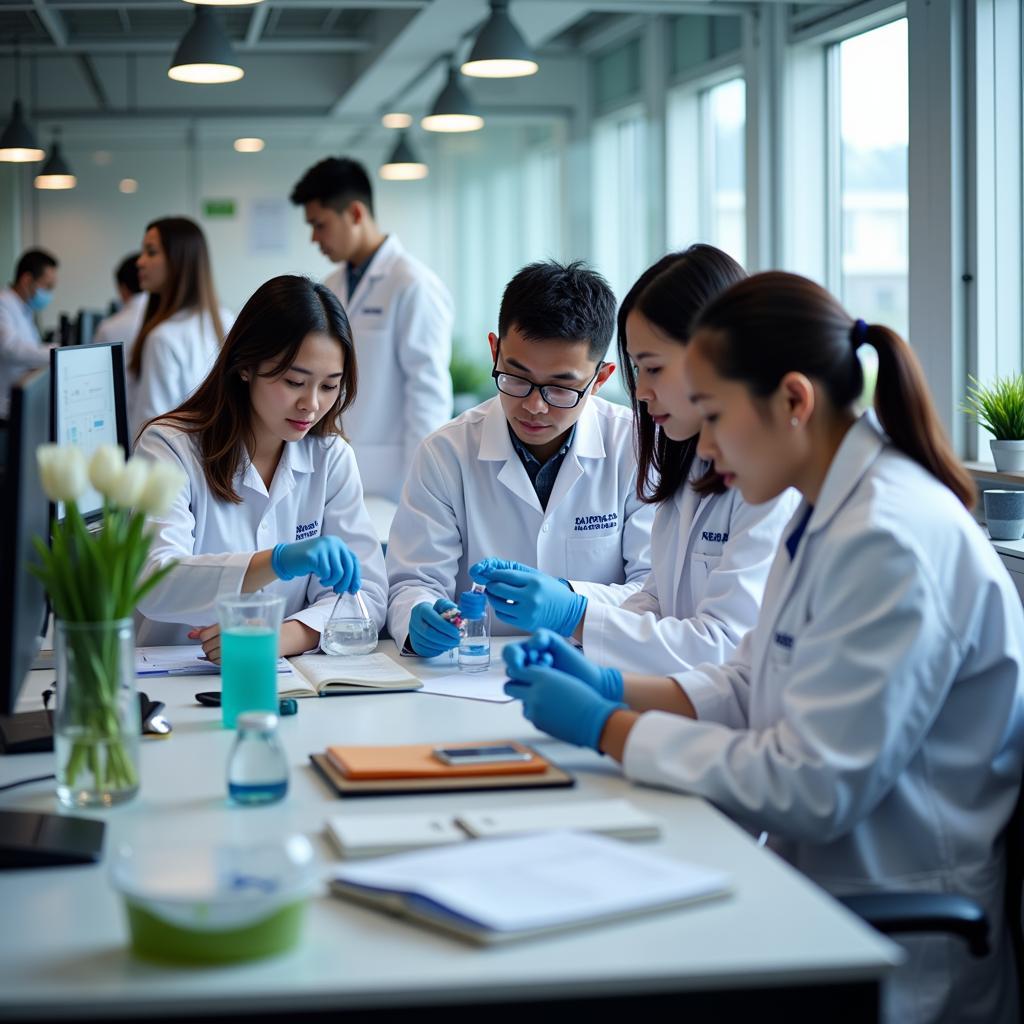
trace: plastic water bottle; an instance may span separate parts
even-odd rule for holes
[[[490,663],[490,640],[487,607],[485,595],[479,591],[467,591],[460,594],[459,607],[461,616],[459,654],[459,670],[466,672],[481,672],[486,670]]]
[[[227,777],[229,797],[236,803],[250,805],[273,803],[284,798],[288,788],[288,763],[277,733],[278,715],[261,711],[246,711],[237,716],[237,735],[228,760]]]

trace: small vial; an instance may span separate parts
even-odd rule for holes
[[[462,620],[459,626],[460,640],[458,662],[460,671],[469,672],[481,672],[486,670],[490,663],[490,645],[489,626],[486,601],[482,588],[464,592],[460,595],[459,608]]]
[[[288,790],[288,763],[277,733],[278,715],[269,712],[249,711],[237,715],[237,735],[228,760],[227,773],[228,793],[231,800],[242,805],[256,805],[272,803],[283,799]]]

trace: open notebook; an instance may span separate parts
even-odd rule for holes
[[[550,832],[510,838],[490,839],[392,856],[340,868],[329,885],[333,894],[398,915],[476,943],[489,944],[612,920],[726,894],[731,885],[724,872],[636,849],[611,838],[574,832]]]
[[[282,697],[302,697],[408,691],[419,689],[422,685],[419,679],[383,653],[352,656],[335,656],[319,654],[303,655],[289,660],[294,671],[292,675],[278,678],[278,694]]]

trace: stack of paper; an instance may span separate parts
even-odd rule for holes
[[[340,896],[400,915],[478,943],[489,944],[666,908],[727,893],[730,878],[720,871],[667,859],[603,837],[571,832],[554,832],[513,838],[486,840],[385,858],[341,869],[331,883],[331,891]]]
[[[220,673],[220,666],[207,659],[200,644],[199,645],[145,646],[136,648],[136,675],[143,676],[188,675],[216,675]],[[292,675],[292,668],[285,658],[277,658],[277,671],[279,675]]]

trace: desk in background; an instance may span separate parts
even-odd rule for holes
[[[899,959],[898,947],[879,936],[702,800],[629,784],[613,761],[544,737],[522,718],[519,703],[496,704],[413,693],[301,700],[299,715],[281,720],[280,733],[292,765],[288,799],[266,808],[237,808],[226,802],[224,771],[233,734],[219,727],[219,712],[194,705],[191,694],[208,685],[195,678],[146,678],[149,696],[165,701],[174,735],[142,742],[140,797],[106,813],[108,851],[121,842],[249,842],[301,831],[311,837],[326,875],[336,855],[321,833],[325,817],[337,814],[480,808],[624,796],[660,820],[664,835],[647,848],[727,870],[737,890],[727,899],[494,949],[480,950],[401,921],[322,895],[312,901],[302,944],[296,951],[277,958],[229,967],[188,969],[146,963],[131,956],[120,902],[102,866],[0,873],[0,1018],[148,1018],[238,1014],[254,1019],[289,1019],[330,1011],[370,1011],[382,1021],[426,1006],[450,1019],[479,1021],[489,1004],[557,1002],[559,1013],[671,1013],[689,1024],[755,1014],[792,1020],[869,1021],[876,1018],[878,982]],[[578,777],[574,790],[391,797],[342,801],[332,796],[306,758],[332,743],[459,742],[513,737],[535,745]],[[10,809],[55,810],[52,781],[4,793],[0,806]],[[0,783],[52,770],[50,754],[0,758]],[[26,701],[53,677],[37,672]],[[401,659],[410,670],[430,672],[414,659]],[[392,641],[380,648],[398,658]]]

